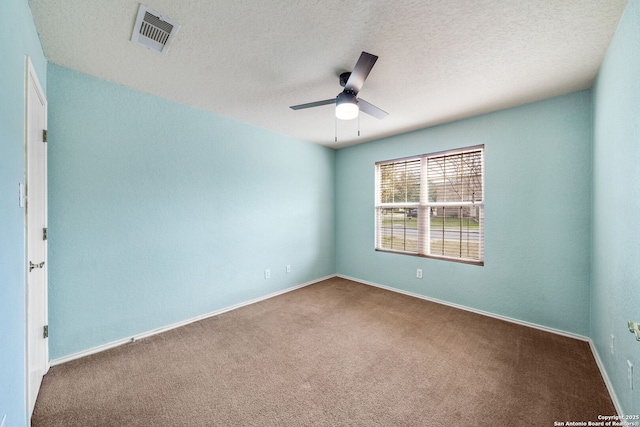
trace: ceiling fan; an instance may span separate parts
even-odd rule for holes
[[[370,72],[379,57],[363,51],[360,56],[352,72],[345,72],[340,75],[340,85],[345,89],[334,98],[303,104],[291,106],[291,109],[296,110],[309,108],[332,104],[336,104],[336,118],[344,120],[350,120],[356,118],[361,111],[379,119],[386,117],[388,113],[357,96]]]

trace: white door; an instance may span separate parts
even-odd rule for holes
[[[31,62],[27,56],[26,63],[26,172],[26,228],[27,260],[26,267],[27,287],[26,291],[27,335],[27,397],[29,405],[29,416],[32,414],[43,376],[48,371],[48,341],[44,333],[47,322],[47,243],[46,238],[47,216],[47,146],[44,133],[47,119],[47,103]]]

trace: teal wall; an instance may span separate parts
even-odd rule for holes
[[[573,94],[339,150],[336,161],[337,191],[337,270],[340,274],[492,313],[581,335],[589,333],[590,186],[591,182],[591,92],[584,91]],[[475,145],[485,144],[485,266],[479,266],[374,251],[374,164],[378,161]],[[416,268],[423,269],[424,279],[416,279]]]
[[[49,275],[50,357],[54,359],[237,304],[335,273],[334,197],[335,151],[126,88],[49,63]],[[264,269],[271,269],[271,279],[264,278]],[[291,265],[291,272],[286,274],[286,265]]]
[[[5,414],[8,427],[27,425],[27,407],[25,397],[25,275],[24,210],[18,205],[18,185],[25,182],[24,113],[25,55],[29,55],[44,91],[46,91],[46,63],[30,11],[27,0],[1,0],[0,5],[0,421]]]
[[[593,89],[594,107],[593,220],[592,266],[591,273],[592,298],[591,315],[591,335],[625,414],[640,414],[640,379],[640,344],[628,330],[627,320],[640,321],[640,231],[636,223],[640,209],[640,0],[630,0],[606,56]],[[630,390],[627,378],[627,360],[631,361],[635,369],[634,391]],[[610,352],[609,346],[612,333],[615,337],[614,354]]]

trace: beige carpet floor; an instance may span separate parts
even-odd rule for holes
[[[304,288],[104,352],[52,367],[44,379],[32,420],[32,426],[444,426],[553,426],[555,421],[597,421],[598,415],[615,415],[615,409],[587,343],[338,278],[333,278]]]

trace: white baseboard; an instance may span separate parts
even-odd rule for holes
[[[198,321],[268,299],[332,278],[336,275],[330,275],[317,279],[279,291],[260,297],[211,312],[162,327],[108,343],[50,361],[49,366],[59,365],[74,360],[107,350],[118,346],[129,343],[164,332]]]
[[[595,360],[606,386],[612,400],[618,416],[624,417],[623,411],[612,384],[602,361],[595,345],[591,339],[589,339],[589,344]]]

